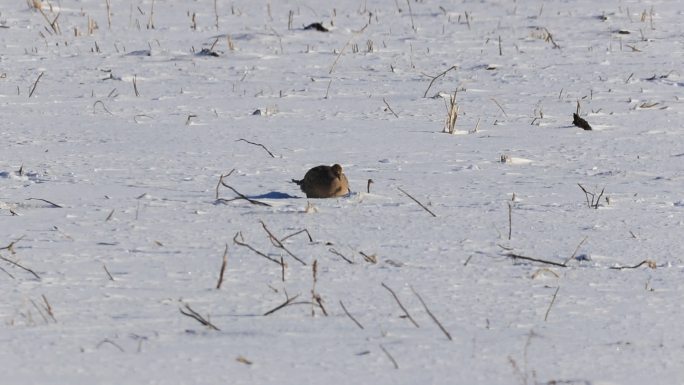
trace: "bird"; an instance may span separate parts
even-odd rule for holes
[[[301,190],[306,194],[307,198],[327,198],[338,197],[346,195],[350,192],[347,178],[339,164],[335,164],[331,166],[323,165],[316,166],[307,172],[302,180],[292,179],[292,182],[300,186]]]

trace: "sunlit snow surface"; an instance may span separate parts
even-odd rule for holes
[[[139,1],[111,1],[109,26],[106,0],[43,2],[42,14],[22,1],[5,1],[0,12],[0,248],[0,290],[0,356],[3,384],[675,384],[684,381],[684,305],[684,133],[683,4],[676,1],[410,1],[345,1],[218,1]],[[354,192],[346,199],[308,200],[292,181],[315,165],[335,163],[343,165]],[[443,133],[449,99],[455,90],[459,110],[455,135]],[[304,265],[270,241],[262,223],[278,239],[308,229],[282,242]],[[595,129],[587,132],[571,124],[579,101],[581,114]],[[211,330],[185,314],[187,305],[220,330]],[[221,289],[216,290],[225,244],[228,262]],[[236,197],[218,178],[234,170],[223,182],[263,206]],[[233,238],[286,265],[285,274],[276,263],[235,242]],[[391,288],[419,327],[413,324],[384,285]],[[454,340],[446,338],[415,292]],[[320,21],[330,33],[302,29]],[[510,258],[514,254],[567,266]],[[311,305],[313,289],[326,311]],[[298,295],[290,306],[262,315]],[[313,261],[317,267],[317,281],[313,287]],[[363,328],[346,315],[339,301]]]

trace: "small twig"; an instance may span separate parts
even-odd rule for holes
[[[499,108],[502,112],[507,119],[509,117],[503,108],[495,98],[491,98],[491,99]]]
[[[364,251],[359,251],[359,254],[363,256],[366,262],[376,264],[377,262],[377,255],[375,254],[371,254],[369,255],[363,252]]]
[[[216,200],[219,202],[230,202],[236,200],[242,199],[247,201],[252,204],[264,206],[271,207],[271,205],[267,203],[255,200],[248,197],[241,193],[231,186],[226,184],[223,180],[223,176],[219,179],[219,184],[232,190],[239,197],[229,199],[219,198]]]
[[[216,194],[215,199],[219,200],[219,188],[223,182],[223,178],[230,176],[235,170],[236,169],[232,169],[229,173],[225,174],[221,174],[219,181],[216,187]]]
[[[551,301],[549,305],[545,314],[544,321],[546,322],[551,309],[556,299],[557,294],[560,288],[560,286],[558,286],[555,291]]]
[[[240,246],[246,247],[247,248],[251,250],[257,254],[273,262],[282,266],[284,265],[284,264],[277,260],[257,250],[250,245],[244,242],[244,237],[243,237],[241,232],[237,232],[233,239],[234,243]],[[241,241],[238,241],[238,235],[241,239]]]
[[[371,194],[370,193],[370,188],[371,184],[375,183],[374,182],[372,179],[368,179],[367,184],[367,193]]]
[[[575,258],[575,257],[581,246],[585,243],[588,238],[588,236],[585,236],[582,240],[577,246],[573,253],[569,258],[564,261],[564,263],[566,266],[568,262]]]
[[[220,331],[220,329],[218,328],[209,321],[202,316],[191,308],[188,304],[185,304],[185,308],[186,308],[188,312],[183,311],[183,309],[179,308],[180,313],[196,320],[203,325],[213,330]]]
[[[103,101],[99,100],[97,100],[97,101],[93,103],[93,109],[95,109],[95,107],[98,103],[101,104],[105,112],[106,112],[111,115],[114,115],[105,105]]]
[[[431,211],[425,206],[415,198],[408,193],[402,189],[398,187],[398,190],[405,194],[405,195],[411,199],[415,202],[426,211],[432,215],[433,217],[437,217],[438,216]]]
[[[351,264],[355,263],[349,259],[339,252],[333,248],[330,248],[329,251],[334,254],[340,257],[345,261],[350,264]]]
[[[279,240],[282,242],[290,238],[300,234],[302,233],[306,233],[308,237],[309,241],[309,242],[313,242],[312,236],[311,235],[307,229],[303,229],[287,236]]]
[[[384,97],[383,100],[383,101],[391,113],[397,118],[399,118],[398,114],[396,114],[394,110],[393,110],[385,99]]]
[[[52,308],[45,295],[43,295],[45,294],[41,295],[43,300],[45,304],[45,309],[47,313],[52,319],[54,322],[58,322],[57,321],[54,315]]]
[[[429,90],[437,79],[445,75],[450,71],[453,70],[457,69],[457,66],[453,66],[439,74],[434,76],[423,74],[424,75],[428,77],[432,78],[427,88],[424,93],[423,98],[427,97],[427,94]]]
[[[34,93],[37,87],[37,84],[44,74],[44,72],[41,72],[33,84],[29,91],[29,93],[28,97],[31,98]]]
[[[137,75],[134,75],[133,78],[132,82],[133,84],[135,96],[138,97],[140,95],[137,86]]]
[[[513,253],[509,253],[505,256],[515,259],[520,259],[525,260],[542,263],[548,264],[561,267],[568,267],[563,263],[559,263],[557,262],[540,259],[529,257],[524,256]]]
[[[272,158],[275,158],[275,156],[267,147],[262,144],[249,141],[245,139],[241,138],[241,139],[236,140],[236,142],[243,141],[249,144],[262,147]]]
[[[225,269],[226,269],[227,261],[228,245],[226,242],[224,253],[222,259],[222,265],[221,265],[219,277],[216,289],[220,289],[221,286],[223,282]]]
[[[425,310],[430,317],[437,325],[440,329],[450,341],[452,341],[452,337],[436,317],[430,310],[419,294],[415,291],[413,287],[411,287],[412,292],[414,293],[419,300],[423,306]]]
[[[35,200],[42,201],[51,205],[52,207],[57,208],[63,208],[63,207],[57,204],[47,200],[40,198],[28,198],[25,200]]]
[[[330,68],[329,73],[330,74],[332,74],[337,63],[340,58],[346,49],[350,44],[356,36],[356,34],[353,34],[352,36],[346,43],[340,51]],[[327,91],[326,93],[326,98],[327,96]],[[332,82],[332,78],[331,81],[329,82]]]
[[[394,298],[397,303],[404,313],[406,317],[407,318],[418,328],[419,326],[415,320],[411,317],[407,310],[400,301],[395,292],[385,284],[381,282],[381,286],[388,290]]]
[[[111,281],[114,281],[114,278],[113,277],[104,263],[103,264],[103,268],[106,273],[108,277]]]
[[[96,345],[96,348],[99,349],[102,345],[106,343],[110,344],[115,347],[121,352],[125,352],[125,351],[122,347],[111,340],[107,338],[106,338],[100,342]]]
[[[391,361],[395,369],[399,369],[398,363],[396,361],[393,357],[382,344],[378,344],[381,349]]]
[[[270,310],[262,315],[267,316],[274,313],[279,310],[293,303],[294,300],[299,297],[299,294],[291,298],[287,297],[287,294],[286,297],[286,301],[280,305]]]
[[[510,242],[512,235],[512,206],[510,202],[508,202],[508,212],[509,226],[508,239]]]
[[[1,270],[9,276],[10,278],[15,279],[17,279],[14,276],[1,266],[0,265],[0,270]]]
[[[643,265],[647,265],[649,268],[654,269],[657,267],[656,262],[652,260],[645,260],[633,266],[611,266],[610,269],[622,270],[625,269],[635,269],[640,267]]]
[[[306,263],[291,252],[290,252],[276,236],[272,234],[263,221],[260,221],[261,224],[263,228],[269,236],[269,237],[271,241],[274,246],[283,250],[289,255],[303,265],[306,265]]]
[[[345,313],[360,329],[364,329],[364,328],[349,312],[346,308],[342,301],[340,300],[339,302],[342,308]]]
[[[410,0],[407,0],[407,3],[409,11],[411,22],[412,29],[413,29],[415,33],[417,30],[414,24],[412,9],[411,7]]]
[[[2,260],[10,264],[28,272],[33,275],[36,279],[41,280],[40,276],[31,269],[27,268],[20,264],[12,260],[7,258],[0,255],[0,260]]]
[[[115,209],[112,209],[106,218],[105,221],[106,222],[112,219],[115,211]]]
[[[25,236],[26,235],[22,235],[22,236],[16,239],[10,243],[6,246],[5,247],[1,247],[0,250],[7,250],[13,255],[16,253],[14,249],[14,245],[18,242],[22,240]]]

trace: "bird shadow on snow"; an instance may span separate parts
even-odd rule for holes
[[[248,198],[253,199],[299,199],[302,197],[295,196],[285,193],[276,191],[272,191],[264,194],[256,195],[249,195]]]

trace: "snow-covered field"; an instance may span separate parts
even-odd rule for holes
[[[493,1],[255,1],[99,0],[42,2],[42,12],[23,1],[4,0],[0,9],[0,243],[0,329],[2,384],[671,384],[684,383],[684,305],[684,128],[684,67],[684,5],[677,1]],[[342,199],[307,199],[291,181],[318,164],[342,163],[354,193]],[[455,135],[443,133],[449,98],[455,92],[459,109]],[[581,114],[595,129],[587,132],[571,124],[579,100]],[[223,183],[269,206],[251,204],[217,182]],[[221,288],[216,289],[226,244],[226,267]],[[280,239],[304,229],[277,247],[265,229]],[[193,311],[219,331],[181,313]],[[599,198],[595,209],[578,184]],[[302,29],[320,21],[330,32]],[[264,316],[290,298],[292,303]]]

